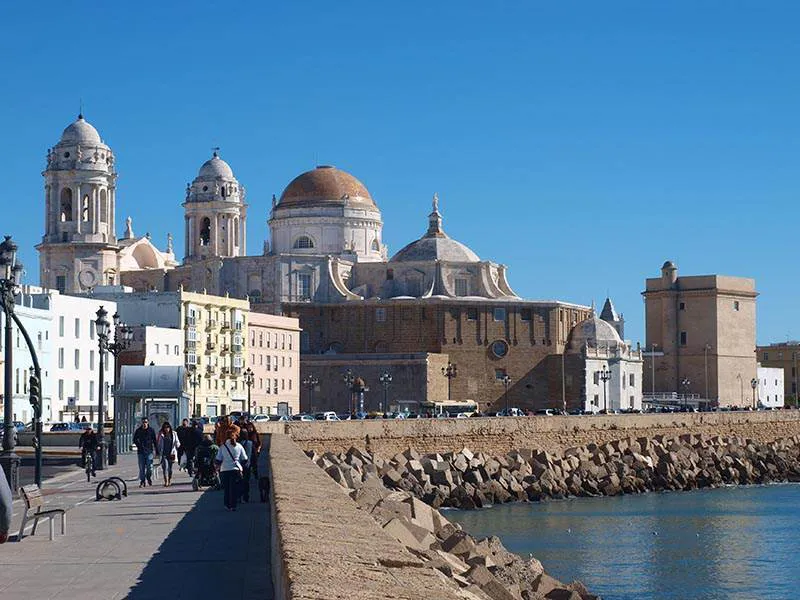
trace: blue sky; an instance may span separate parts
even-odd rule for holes
[[[117,223],[131,214],[137,235],[147,231],[164,247],[167,231],[176,235],[176,252],[182,256],[182,203],[185,186],[216,145],[248,191],[250,253],[260,252],[270,201],[294,176],[321,163],[345,168],[365,182],[384,213],[384,238],[393,253],[424,232],[432,193],[439,192],[446,231],[485,258],[509,265],[512,287],[524,297],[600,304],[608,291],[627,320],[627,338],[643,339],[641,289],[667,258],[676,261],[682,274],[717,273],[755,277],[759,291],[758,342],[800,338],[794,299],[800,292],[794,248],[800,224],[797,178],[800,150],[799,5],[795,2],[692,1],[663,3],[621,2],[268,2],[6,3],[0,11],[0,114],[4,116],[3,206],[27,207],[3,218],[3,230],[19,240],[31,280],[37,279],[35,244],[42,234],[42,173],[46,151],[75,117],[82,97],[85,114],[118,156]]]

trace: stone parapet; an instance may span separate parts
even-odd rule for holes
[[[419,600],[433,598],[440,600],[456,600],[462,596],[432,569],[424,567],[421,560],[406,550],[365,512],[359,510],[343,489],[306,457],[297,445],[287,436],[272,435],[270,457],[273,484],[271,492],[272,528],[272,564],[276,598],[280,600],[340,599],[355,600]]]
[[[686,433],[742,437],[765,442],[800,434],[800,411],[778,410],[780,411],[650,414],[593,416],[442,419],[378,420],[334,422],[298,422],[258,424],[259,431],[287,434],[304,450],[343,452],[354,446],[384,456],[392,456],[411,447],[421,453],[456,452],[467,446],[474,451],[494,455],[521,448],[536,448],[559,453],[568,448],[593,443],[600,445],[625,437],[674,436]]]

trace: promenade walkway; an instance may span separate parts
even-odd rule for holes
[[[67,514],[67,535],[49,542],[46,522],[33,537],[0,545],[0,597],[4,600],[42,600],[54,598],[90,600],[129,598],[142,600],[154,598],[174,600],[209,598],[273,599],[269,547],[270,525],[267,505],[257,502],[258,494],[254,485],[251,494],[252,503],[242,505],[237,512],[226,512],[220,491],[193,492],[187,474],[175,471],[172,487],[164,488],[157,477],[152,487],[139,489],[135,457],[123,456],[117,465],[108,469],[105,474],[122,476],[129,484],[129,496],[120,501],[94,501],[95,483],[89,484],[80,469],[44,482],[48,503],[72,507]],[[14,507],[16,528],[21,521],[22,505],[18,500]]]

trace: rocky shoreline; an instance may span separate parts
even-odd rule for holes
[[[764,443],[745,438],[686,434],[674,437],[623,438],[599,446],[595,444],[571,448],[558,455],[535,449],[520,449],[501,456],[488,456],[465,448],[458,452],[422,455],[410,449],[388,459],[354,448],[340,454],[307,452],[312,461],[349,492],[359,508],[366,511],[415,555],[458,585],[463,598],[502,600],[565,599],[575,600],[595,598],[580,582],[564,584],[547,575],[537,559],[526,561],[505,550],[498,538],[477,540],[446,520],[436,508],[443,507],[473,509],[511,501],[535,501],[580,496],[611,496],[652,491],[678,491],[734,485],[800,481],[800,435]]]

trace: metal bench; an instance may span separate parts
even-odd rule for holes
[[[44,508],[45,504],[40,487],[35,484],[20,487],[20,491],[25,503],[25,510],[23,516],[22,523],[17,538],[17,542],[23,539],[26,526],[29,521],[33,520],[33,528],[30,535],[35,535],[39,520],[44,519],[48,519],[49,523],[49,529],[50,541],[54,540],[54,520],[57,516],[61,516],[61,534],[66,535],[66,510],[62,508]]]

